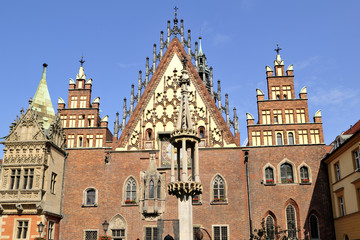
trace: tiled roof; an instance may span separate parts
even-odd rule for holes
[[[343,133],[344,135],[353,134],[360,130],[360,121],[359,119],[356,123]]]

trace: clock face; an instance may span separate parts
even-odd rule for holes
[[[161,166],[164,167],[170,167],[171,165],[171,161],[172,157],[171,152],[172,145],[170,143],[168,139],[162,139],[161,142]],[[191,160],[191,150],[189,149],[187,149],[188,162],[188,166],[190,166]],[[176,150],[175,148],[174,154],[175,160],[177,155],[176,153]],[[180,150],[180,160],[182,157],[182,153]],[[177,166],[177,161],[175,161],[175,166]]]

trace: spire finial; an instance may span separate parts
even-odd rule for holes
[[[83,67],[83,65],[85,62],[85,60],[83,60],[83,56],[81,56],[81,60],[79,62],[81,63],[81,67]]]
[[[282,48],[280,48],[278,42],[277,44],[277,48],[273,50],[277,52],[277,54],[278,56],[281,49],[282,51]]]
[[[177,10],[180,9],[176,6],[174,7],[175,13],[175,19],[177,16]]]

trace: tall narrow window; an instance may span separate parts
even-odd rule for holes
[[[85,115],[79,115],[78,126],[79,127],[84,127],[85,125],[84,126],[85,120]]]
[[[202,125],[200,128],[199,126],[199,136],[200,138],[204,138],[205,136],[205,129]]]
[[[272,123],[270,121],[270,110],[262,110],[262,124],[268,124]]]
[[[283,86],[282,88],[284,99],[290,99],[292,98],[291,93],[291,86]]]
[[[213,193],[214,201],[217,202],[225,201],[225,186],[223,178],[219,176],[216,176],[213,182]]]
[[[266,231],[267,239],[270,240],[274,240],[275,238],[275,233],[274,218],[273,220],[272,216],[268,216],[266,219]]]
[[[281,175],[281,179],[282,183],[286,183],[285,184],[289,183],[293,183],[294,181],[293,175],[293,171],[292,167],[289,163],[285,163],[280,166]]]
[[[54,240],[55,224],[53,221],[49,221],[48,228],[48,238],[46,239],[50,240]]]
[[[308,183],[309,181],[309,177],[308,168],[305,166],[304,166],[300,168],[300,178],[302,183]]]
[[[146,140],[151,141],[149,140],[153,140],[152,131],[151,129],[147,129],[146,132]]]
[[[55,194],[55,187],[57,174],[53,172],[51,176],[50,191],[51,193]]]
[[[297,121],[297,123],[305,123],[305,109],[296,109]]]
[[[34,169],[24,169],[24,173],[23,180],[24,178],[23,185],[23,189],[32,189],[33,185],[34,171]]]
[[[353,152],[353,154],[355,165],[355,169],[360,169],[360,150],[357,150]]]
[[[68,127],[67,126],[67,116],[61,115],[63,116],[60,116],[61,121],[63,129],[64,128]]]
[[[273,169],[271,167],[267,167],[265,170],[265,176],[267,185],[268,184],[274,184],[274,176]]]
[[[136,199],[136,183],[134,179],[132,178],[131,178],[127,181],[126,188],[126,198],[125,202],[127,203],[127,201],[131,203],[135,203]]]
[[[319,130],[317,129],[312,129],[310,130],[311,142],[313,144],[319,144],[320,142]]]
[[[281,135],[281,133],[277,133],[276,135],[277,139],[277,145],[283,145],[282,133]]]
[[[68,135],[67,147],[69,148],[73,148],[74,146],[74,135]]]
[[[87,190],[86,189],[85,196],[85,205],[89,206],[93,206],[96,205],[96,190],[92,188],[91,188]]]
[[[308,144],[308,141],[307,130],[300,130],[298,131],[299,139],[299,144]]]
[[[158,181],[157,186],[157,198],[160,199],[161,197],[161,181]]]
[[[312,214],[309,219],[310,231],[310,235],[311,239],[320,239],[319,232],[318,218],[313,214]]]
[[[71,115],[70,117],[69,115],[69,127],[75,127],[76,117],[75,115]]]
[[[228,240],[228,227],[226,226],[213,226],[214,238],[212,239],[217,240]]]
[[[274,123],[277,124],[282,124],[282,111],[280,110],[273,110],[274,118]]]
[[[149,198],[152,199],[154,198],[154,184],[153,180],[150,180],[149,187]]]
[[[260,136],[260,131],[253,131],[252,134],[252,145],[255,146],[260,146],[261,144],[260,139],[261,141]]]
[[[71,103],[70,107],[73,108],[77,108],[77,98],[78,97],[75,96],[71,97]]]
[[[278,99],[276,100],[280,99],[280,88],[279,86],[275,86],[273,87],[272,88],[272,100]]]
[[[294,136],[292,132],[288,132],[288,144],[290,145],[294,145]]]
[[[288,237],[291,239],[296,238],[296,224],[295,211],[293,206],[292,205],[288,205],[286,209],[286,217],[287,223]]]
[[[17,221],[17,231],[16,235],[17,239],[27,239],[28,227],[28,221]]]
[[[285,109],[285,122],[288,123],[294,123],[294,114],[292,109]]]
[[[77,138],[77,147],[83,147],[83,135],[78,135]]]
[[[345,216],[345,209],[343,196],[341,196],[338,198],[340,211],[341,216]]]
[[[264,140],[264,144],[265,146],[270,145],[272,145],[272,131],[263,131]]]
[[[334,165],[337,182],[338,181],[341,179],[340,168],[339,163],[335,163]]]
[[[89,115],[88,118],[88,127],[94,127],[94,115]]]
[[[86,96],[81,96],[80,99],[80,108],[86,108],[86,98],[87,100]]]
[[[86,143],[86,147],[93,147],[93,135],[88,135],[86,136],[87,142]]]
[[[103,135],[96,135],[96,147],[102,147],[103,141]]]
[[[10,185],[10,189],[19,189],[20,183],[21,169],[12,169],[11,172],[11,178]]]

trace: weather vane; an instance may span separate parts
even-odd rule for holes
[[[278,55],[279,53],[279,51],[282,50],[279,46],[279,44],[277,44],[277,48],[273,50],[277,52]]]
[[[83,67],[83,64],[86,62],[83,60],[83,56],[82,56],[80,61],[79,62],[81,63],[81,67]]]
[[[177,10],[180,9],[176,6],[174,7],[175,13],[175,18],[177,15]]]

